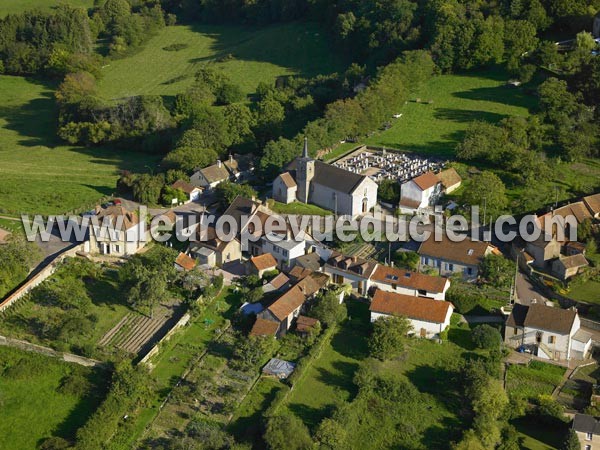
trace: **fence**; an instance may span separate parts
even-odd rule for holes
[[[77,252],[82,251],[84,244],[78,244],[65,250],[59,254],[44,267],[38,270],[34,275],[29,278],[11,294],[0,303],[0,313],[3,312],[22,298],[33,289],[39,285],[54,273],[60,264],[65,258],[75,256]]]

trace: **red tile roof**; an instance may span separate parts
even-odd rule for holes
[[[195,267],[197,263],[194,259],[187,255],[183,253],[179,253],[179,254],[175,262],[178,265],[187,271],[191,270]]]
[[[308,332],[320,321],[317,319],[301,315],[299,315],[296,322],[296,331],[301,332]]]
[[[255,322],[249,334],[256,336],[274,336],[277,332],[279,328],[279,323],[274,321],[267,320],[259,317],[257,317]]]
[[[409,288],[420,290],[425,290],[429,292],[439,293],[443,292],[446,286],[449,282],[447,278],[438,276],[433,276],[387,266],[378,265],[371,278],[374,281],[387,284],[395,284]]]
[[[266,253],[258,256],[253,257],[249,260],[254,266],[259,271],[271,268],[275,268],[277,266],[277,262],[274,257],[270,253]]]
[[[370,305],[370,311],[385,314],[397,316],[404,316],[410,319],[420,320],[435,323],[443,323],[447,316],[449,309],[453,307],[450,302],[410,296],[384,291],[377,289]]]
[[[194,186],[187,182],[182,180],[178,180],[172,184],[171,187],[175,189],[179,189],[188,194],[192,193],[195,190],[201,190],[201,188]]]
[[[585,197],[584,197],[583,201],[592,212],[594,215],[599,214],[600,214],[600,193],[589,196]]]
[[[438,178],[433,172],[429,171],[411,180],[422,190],[426,190],[434,186],[441,181]]]
[[[278,289],[285,285],[289,280],[289,279],[284,273],[280,273],[268,283],[276,289]]]
[[[296,285],[285,293],[271,305],[268,309],[276,318],[282,321],[294,311],[303,304],[306,299],[306,297],[300,288]]]

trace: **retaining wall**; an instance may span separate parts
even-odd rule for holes
[[[84,243],[68,248],[59,254],[44,267],[34,275],[29,278],[17,289],[0,303],[0,312],[4,312],[8,308],[13,305],[19,300],[53,274],[64,259],[68,257],[72,257],[76,256],[76,253],[83,250]]]

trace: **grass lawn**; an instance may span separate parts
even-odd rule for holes
[[[46,214],[64,213],[85,205],[91,206],[100,198],[113,193],[120,168],[135,171],[145,171],[144,166],[159,161],[155,156],[106,148],[87,148],[64,145],[56,136],[56,116],[52,86],[33,79],[27,79],[20,77],[0,76],[0,96],[2,103],[0,110],[0,204],[0,213],[18,214],[22,212]]]
[[[359,366],[359,362],[367,356],[368,310],[368,305],[356,302],[349,302],[348,307],[350,319],[341,326],[339,330],[325,346],[319,358],[314,361],[301,380],[297,382],[287,400],[286,405],[288,410],[303,420],[306,425],[314,429],[322,419],[329,415],[331,407],[343,401],[351,401],[357,393],[357,389],[352,380],[355,372]]]
[[[192,83],[199,68],[210,63],[227,74],[235,84],[239,85],[245,94],[254,93],[259,82],[273,83],[278,76],[287,75],[311,76],[330,73],[344,69],[343,61],[336,56],[326,35],[319,25],[313,23],[297,22],[257,28],[238,26],[216,26],[200,25],[167,27],[149,41],[141,51],[130,57],[112,61],[102,71],[103,78],[99,85],[101,94],[106,100],[115,100],[132,95],[151,94],[170,96],[183,92]],[[174,44],[186,44],[186,48],[176,51],[168,51],[163,48]]]
[[[299,202],[295,202],[288,204],[278,202],[274,201],[270,208],[275,212],[281,214],[311,215],[325,216],[333,214],[328,210],[324,209],[312,204],[306,204]]]
[[[418,91],[399,113],[404,115],[398,119],[391,119],[393,124],[390,129],[376,134],[367,139],[364,143],[443,157],[452,157],[457,143],[461,141],[465,131],[471,121],[480,120],[495,123],[508,116],[528,116],[530,108],[534,107],[537,101],[533,95],[526,94],[523,88],[515,88],[506,86],[509,76],[498,69],[490,69],[465,74],[435,76]],[[433,100],[432,104],[414,102],[417,97],[423,102]]]
[[[528,450],[549,450],[561,448],[566,437],[567,429],[567,423],[564,427],[558,426],[549,427],[541,424],[537,418],[525,416],[511,422],[516,428],[519,434],[520,442],[520,448]]]
[[[506,388],[509,395],[512,396],[522,397],[532,401],[536,399],[538,395],[550,395],[557,385],[560,383],[565,372],[565,368],[558,366],[537,361],[531,361],[528,366],[522,365],[511,365],[508,367]]]
[[[589,280],[584,283],[578,284],[570,289],[567,296],[575,300],[581,301],[594,304],[600,304],[600,282]]]
[[[3,0],[0,4],[0,17],[3,17],[9,14],[14,14],[33,9],[38,9],[48,10],[60,3],[65,3],[75,7],[82,7],[89,8],[93,6],[94,2],[93,0],[64,0],[59,2],[48,0]]]
[[[102,270],[100,277],[86,283],[86,288],[91,298],[92,302],[89,313],[97,316],[97,321],[94,325],[91,334],[83,336],[78,341],[79,345],[95,345],[103,335],[107,332],[131,311],[122,298],[116,269],[109,268]],[[62,350],[68,348],[71,352],[77,349],[69,348],[69,343],[62,339],[51,340],[43,337],[43,332],[40,325],[52,320],[59,309],[58,307],[39,304],[25,298],[7,311],[9,312],[0,319],[0,325],[5,335],[55,347]],[[44,282],[51,283],[60,275],[60,271]]]
[[[101,372],[73,364],[69,364],[49,357],[0,346],[0,391],[2,395],[2,405],[3,419],[0,423],[0,449],[37,449],[40,441],[54,435],[69,439],[73,439],[77,429],[84,424],[100,402],[104,392],[106,380]],[[88,379],[90,384],[89,394],[80,395],[65,392],[59,389],[62,381],[68,376],[77,372]]]
[[[262,430],[261,426],[262,414],[269,406],[279,391],[287,387],[279,381],[273,378],[261,378],[247,396],[237,409],[233,418],[227,430],[235,436],[237,441],[257,444],[262,442]]]

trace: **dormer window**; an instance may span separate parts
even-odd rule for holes
[[[469,249],[467,253],[469,256],[473,255],[474,250],[473,249]]]

